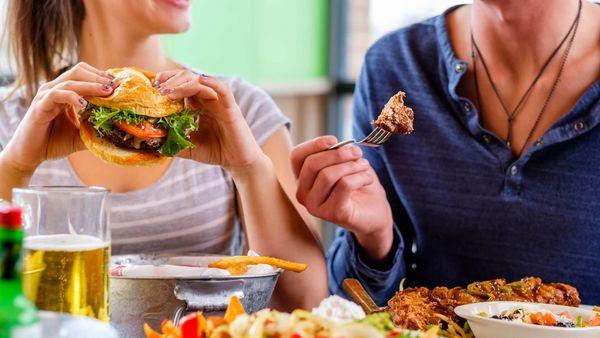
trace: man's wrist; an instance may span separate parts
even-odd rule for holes
[[[369,233],[353,233],[360,247],[360,250],[370,263],[378,263],[384,261],[389,255],[392,249],[394,241],[393,222],[391,224],[380,229]]]

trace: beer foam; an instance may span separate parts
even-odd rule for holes
[[[56,251],[86,251],[99,249],[109,247],[110,243],[89,235],[59,234],[61,235],[47,235],[29,236],[24,239],[24,248],[31,250]]]

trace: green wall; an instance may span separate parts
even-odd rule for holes
[[[193,22],[191,30],[184,34],[165,36],[164,41],[167,52],[178,61],[186,63],[212,74],[238,75],[257,83],[294,82],[327,77],[328,1],[322,0],[196,0],[192,8]]]

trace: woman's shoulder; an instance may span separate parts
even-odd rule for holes
[[[258,104],[263,104],[267,103],[275,105],[270,95],[264,90],[258,86],[238,76],[221,76],[217,75],[218,78],[231,89],[233,95],[240,108],[247,107]]]
[[[218,78],[230,88],[237,103],[248,124],[259,144],[263,144],[275,131],[284,126],[289,128],[291,124],[290,120],[285,116],[275,102],[267,92],[258,86],[251,83],[239,77],[231,76],[218,76]]]
[[[267,92],[258,86],[238,76],[231,76],[216,74],[208,74],[214,76],[218,79],[230,89],[233,95],[235,100],[246,120],[259,144],[264,142],[277,130],[283,126],[290,128],[290,120],[284,115],[275,102]],[[198,74],[203,74],[204,72],[189,66],[185,67]]]
[[[23,87],[5,86],[0,86],[0,109],[4,109],[11,108],[15,106],[19,106],[20,107],[25,106],[25,102],[26,100],[25,95],[25,91]]]
[[[27,110],[27,106],[23,88],[18,88],[7,86],[2,86],[0,89],[0,149],[5,145],[12,136],[17,127]]]

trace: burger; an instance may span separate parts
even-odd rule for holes
[[[183,100],[172,100],[161,94],[153,86],[155,75],[150,72],[135,68],[119,68],[106,71],[115,76],[114,81],[119,85],[109,97],[86,97],[89,103],[81,116],[80,136],[83,142],[89,150],[105,161],[121,165],[151,165],[159,163],[169,157],[173,157],[183,150],[194,147],[189,137],[190,132],[198,130],[197,118],[198,114],[184,107]]]

